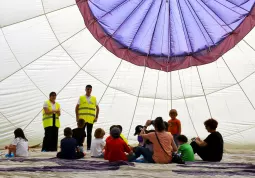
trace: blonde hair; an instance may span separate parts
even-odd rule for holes
[[[104,134],[105,136],[105,132],[102,128],[98,128],[95,130],[94,137],[97,138],[103,138]]]

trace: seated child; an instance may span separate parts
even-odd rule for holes
[[[142,137],[140,136],[139,135],[141,131],[143,128],[143,126],[141,125],[137,125],[135,129],[135,131],[134,136],[138,135],[137,138],[138,144],[139,142],[138,146],[143,146],[144,145],[144,141]]]
[[[105,160],[109,160],[109,162],[120,161],[126,161],[128,160],[128,156],[125,153],[133,154],[131,150],[126,143],[120,137],[120,133],[121,133],[119,128],[115,127],[113,127],[110,132],[111,138],[106,141],[105,151],[104,158]]]
[[[98,127],[95,131],[94,135],[95,139],[92,140],[91,149],[91,157],[99,158],[103,158],[104,156],[103,150],[105,146],[106,143],[105,142],[103,139],[104,135],[105,135],[105,131],[103,129],[99,128]]]
[[[152,142],[151,142],[148,140],[144,140],[140,135],[141,132],[144,127],[140,125],[139,124],[136,128],[135,134],[133,135],[138,135],[137,140],[138,138],[139,145],[137,146],[141,146],[147,148],[152,152],[153,152],[153,146]],[[144,130],[146,134],[153,132],[155,132],[155,130]],[[136,149],[135,147],[134,149]]]
[[[123,130],[121,125],[116,125],[116,127],[120,129],[121,135],[120,133],[121,140],[122,138],[124,142],[125,141],[128,146],[128,141],[126,137],[122,134],[122,130]]]
[[[85,123],[84,119],[79,119],[77,123],[78,128],[72,130],[73,136],[72,134],[72,138],[76,139],[78,146],[79,152],[84,152],[83,147],[83,145],[86,135],[84,128]]]
[[[21,128],[17,128],[14,132],[15,139],[12,142],[9,146],[5,146],[5,149],[8,149],[8,155],[7,153],[6,157],[13,157],[11,156],[12,154],[16,157],[27,157],[28,155],[28,149],[29,149],[28,145],[28,141],[24,134],[23,130]]]
[[[187,143],[188,141],[187,137],[184,135],[180,135],[177,137],[177,141],[180,146],[179,146],[178,150],[178,154],[181,154],[182,160],[185,161],[194,161],[194,153],[192,148],[190,144]]]
[[[79,159],[84,157],[84,153],[79,151],[77,147],[78,146],[77,143],[76,139],[72,138],[72,132],[71,128],[68,127],[64,129],[64,134],[65,138],[61,140],[61,150],[58,154],[57,152],[57,157],[63,159]]]

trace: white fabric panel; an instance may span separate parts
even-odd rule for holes
[[[23,71],[19,71],[10,77],[6,80],[0,83],[0,112],[6,117],[7,117],[10,122],[12,122],[15,127],[19,127],[23,128],[41,111],[43,102],[46,98],[34,85],[25,74]],[[0,132],[1,135],[5,133],[5,131],[1,129]]]
[[[70,114],[75,117],[75,107],[77,103],[79,98],[81,95],[85,95],[85,89],[86,85],[91,84],[93,88],[92,91],[92,95],[97,97],[97,102],[99,102],[102,96],[106,89],[106,86],[97,80],[87,73],[82,70],[71,80],[71,82],[67,84],[65,88],[58,94],[58,98],[57,98],[62,108],[63,109]]]
[[[39,17],[17,24],[3,28],[3,32],[10,46],[10,47],[21,64],[23,66],[24,66],[31,62],[42,55],[43,55],[49,51],[56,46],[57,46],[58,43],[44,15]]]
[[[62,10],[53,12],[48,14],[47,15],[49,22],[55,33],[60,42],[62,42],[79,31],[85,28],[84,22],[82,17],[79,11],[77,6],[72,6]]]
[[[179,71],[175,71],[171,72],[171,74],[169,74],[170,85],[168,86],[170,87],[169,90],[170,96],[169,98],[173,100],[179,99],[183,99],[184,98],[183,95],[182,88],[183,84],[180,81],[179,75]]]
[[[188,107],[193,123],[194,124],[199,137],[201,138],[205,138],[208,134],[204,126],[204,121],[210,118],[209,110],[208,109],[205,98],[204,96],[201,97],[189,98],[186,100],[187,102]],[[192,127],[190,124],[190,128]]]
[[[232,134],[224,138],[227,142],[232,143],[236,145],[253,145],[254,143],[254,136],[255,128],[255,124],[254,122],[252,127],[251,125],[251,127],[239,132],[240,133]]]
[[[254,93],[255,89],[255,74],[252,74],[251,76],[247,78],[243,81],[240,84],[242,88],[251,102],[252,102],[253,106],[255,106],[255,91]]]
[[[170,98],[170,90],[168,88],[170,82],[168,77],[170,76],[165,72],[161,71],[160,71],[158,75],[159,75],[158,81],[157,84],[157,91],[154,92],[158,92],[156,94],[156,98],[163,99],[165,99],[166,100]]]
[[[121,62],[122,61],[104,48],[101,48],[87,63],[84,67],[83,69],[107,85],[109,84],[115,73],[118,69],[119,66]]]
[[[249,32],[251,33],[248,33],[242,41],[247,43],[249,45],[254,49],[255,49],[255,40],[254,42],[255,34],[255,29],[254,29]]]
[[[208,101],[210,105],[210,108],[212,112],[212,116],[219,121],[219,130],[222,132],[223,136],[228,136],[249,128],[252,125],[254,125],[254,121],[253,117],[255,113],[255,110],[254,110],[241,89],[238,84],[234,86],[228,88],[212,94],[208,95]]]
[[[144,67],[138,66],[136,66],[130,63],[123,60],[111,83],[110,86],[113,88],[133,95],[138,96],[142,80],[143,80],[144,71]]]
[[[115,125],[122,125],[123,129],[122,133],[127,137],[128,136],[129,128],[130,128],[133,117],[134,110],[136,105],[137,97],[131,96],[130,95],[114,89],[108,88],[102,99],[100,103],[100,114],[98,122],[96,125],[96,128],[100,127],[104,129],[108,135],[110,126]],[[131,130],[132,134],[133,130]]]
[[[0,3],[0,27],[7,26],[11,24],[17,23],[21,21],[35,17],[39,15],[43,14],[43,9],[41,0],[21,0],[23,1],[17,0],[12,0],[14,1],[6,0],[1,0]]]
[[[42,0],[44,6],[45,12],[46,13],[57,10],[74,5],[75,7],[76,3],[75,5],[75,0]]]
[[[63,49],[62,47],[57,47],[28,66],[24,69],[33,81],[44,94],[44,95],[49,96],[49,93],[53,91],[58,92],[67,84],[78,71],[80,69],[75,63],[68,55]]]
[[[254,62],[255,51],[250,52],[250,55],[254,57],[250,58],[252,57],[245,55],[246,51],[251,51],[251,50],[247,48],[251,48],[248,45],[242,42],[237,45],[231,50],[224,55],[223,56],[223,60],[224,58],[226,62],[232,72],[238,81],[242,80],[253,72],[255,71],[255,65],[251,61],[253,60]]]
[[[202,82],[204,88],[205,94],[209,94],[225,88],[231,86],[235,84],[236,82],[230,71],[222,59],[222,57],[215,62],[207,65],[200,66],[198,67]]]
[[[1,133],[0,142],[0,147],[2,148],[7,145],[9,145],[14,138],[14,132],[15,128],[12,123],[11,124],[1,112],[0,115],[0,123],[1,121],[0,130],[0,135]]]
[[[147,68],[146,69],[144,76],[143,82],[141,88],[140,97],[149,98],[155,98],[156,92],[156,88],[158,84],[157,85],[159,71]]]
[[[199,96],[203,95],[203,90],[201,84],[201,74],[200,77],[198,71],[196,67],[190,67],[190,68],[182,70],[179,71],[179,73],[183,90],[184,90],[185,97],[187,98],[195,96]]]
[[[0,31],[0,57],[1,61],[0,70],[0,80],[4,79],[5,78],[19,69],[20,67],[19,63],[17,62],[10,49],[3,35],[2,31]]]
[[[101,46],[101,44],[96,40],[94,38],[89,31],[90,30],[84,29],[86,30],[82,30],[81,32],[74,36],[70,39],[63,43],[62,45],[77,63],[82,67],[92,58],[93,58],[96,53],[97,53]]]

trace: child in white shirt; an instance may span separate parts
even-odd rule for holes
[[[26,157],[28,156],[28,152],[29,148],[28,145],[28,141],[24,134],[23,130],[20,128],[19,128],[14,131],[15,138],[10,145],[5,147],[5,149],[8,149],[8,155],[7,153],[6,157],[13,157],[11,156],[13,153],[14,157]]]
[[[98,158],[103,158],[104,156],[104,155],[103,151],[106,143],[105,142],[103,139],[105,134],[105,131],[103,129],[99,128],[97,130],[96,128],[94,135],[95,139],[92,140],[91,149],[91,157]]]

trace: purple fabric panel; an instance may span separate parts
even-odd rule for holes
[[[154,27],[158,28],[153,20],[155,15],[151,13],[155,5],[161,4],[162,1],[153,1],[145,17],[137,31],[132,44],[129,48],[116,39],[111,36],[111,34],[107,34],[105,30],[95,18],[89,6],[89,1],[84,1],[76,0],[77,4],[84,19],[85,24],[94,37],[107,49],[118,57],[139,66],[145,66],[153,69],[162,70],[168,72],[183,69],[192,66],[197,66],[207,64],[213,62],[232,48],[250,32],[255,25],[255,8],[253,8],[251,12],[247,12],[243,22],[241,23],[238,21],[230,25],[225,24],[223,21],[200,0],[189,1],[184,0],[193,7],[193,13],[197,15],[196,19],[199,19],[200,25],[194,24],[201,27],[201,35],[205,35],[205,39],[211,38],[211,46],[199,51],[196,53],[190,53],[191,49],[189,45],[193,43],[187,42],[187,30],[183,30],[183,19],[177,8],[176,10],[177,5],[176,0],[169,1],[170,5],[170,20],[168,34],[169,39],[164,39],[164,42],[168,43],[168,51],[170,55],[165,56],[164,54],[158,55],[146,55],[152,50],[150,50],[153,33],[150,33]],[[250,1],[238,7],[232,4],[233,8],[242,8],[248,4],[250,8],[253,7],[255,0],[248,0]],[[124,6],[127,1],[131,1],[133,0],[128,0],[113,8],[110,12],[105,12],[105,15],[100,18],[103,18],[110,13],[121,6]],[[233,32],[232,27],[235,23],[240,25]],[[147,44],[147,52],[137,49],[146,47]],[[132,45],[137,43],[140,45],[135,49]],[[131,20],[132,16],[129,16],[126,22]],[[121,26],[116,32],[117,33],[123,27]],[[147,24],[151,24],[149,29]],[[220,31],[223,35],[219,36]],[[128,30],[133,28],[127,27]],[[160,48],[162,51],[164,48]],[[178,52],[178,55],[174,55]]]
[[[230,163],[210,162],[205,162],[202,161],[198,162],[188,162],[184,165],[178,165],[178,167],[182,167],[182,170],[174,170],[172,171],[178,174],[189,175],[194,175],[198,176],[207,175],[216,176],[214,175],[231,176],[237,175],[244,176],[255,176],[255,165],[250,163]]]
[[[92,12],[96,12],[92,14],[97,18],[95,19],[99,19],[103,16],[107,14],[112,11],[119,6],[126,5],[124,4],[128,1],[126,0],[111,0],[103,1],[93,0],[89,0],[88,2],[89,6],[92,11]]]
[[[16,159],[11,159],[11,161],[20,162],[38,162],[42,161],[53,162],[59,165],[60,166],[52,166],[32,167],[18,167],[4,168],[0,168],[0,171],[4,172],[5,171],[9,172],[12,171],[21,171],[32,172],[36,171],[51,172],[69,172],[76,171],[80,172],[89,171],[101,171],[114,170],[118,170],[120,166],[126,165],[133,166],[135,165],[133,163],[123,162],[125,161],[115,162],[111,163],[103,161],[97,161],[77,160],[69,160],[53,158],[54,159],[30,159],[14,158]],[[6,162],[10,160],[2,159],[0,162]]]
[[[248,2],[250,1],[248,0],[227,0],[232,3],[236,6],[239,6],[247,3]]]
[[[255,176],[255,170],[241,170],[243,169],[239,170],[239,169],[236,171],[219,171],[213,170],[215,171],[198,170],[191,169],[189,170],[173,170],[174,173],[185,175],[190,175],[201,176],[205,175],[203,176],[213,176],[217,175],[228,176]]]
[[[161,1],[157,1],[153,0],[152,6],[150,7],[149,11],[146,16],[146,17],[143,21],[137,34],[131,47],[133,49],[136,51],[138,51],[144,53],[145,55],[149,53],[151,46],[151,44],[152,38],[157,21],[157,16],[159,12],[159,10],[161,6]]]
[[[131,30],[134,30],[130,27],[127,27],[125,23],[126,19],[130,17],[129,16],[133,14],[140,2],[141,4],[142,2],[142,0],[134,0],[132,1],[127,1],[124,5],[120,6],[119,6],[99,20],[99,22],[105,30],[106,32],[107,33],[111,35],[115,33],[118,28],[123,25]],[[92,13],[95,14],[95,13],[96,12]]]
[[[150,8],[153,2],[153,0],[144,0],[146,1],[142,1],[142,2],[138,8],[133,12],[132,17],[133,18],[128,18],[123,26],[114,34],[113,38],[119,41],[120,43],[125,44],[126,44],[128,48],[133,43],[133,39],[135,39],[138,31],[140,27],[147,15]],[[132,30],[129,29],[132,28]],[[134,20],[135,19],[137,20]]]
[[[185,36],[185,30],[184,32],[185,27],[181,20],[181,15],[177,7],[178,5],[177,0],[173,0],[171,1],[170,2],[170,13],[171,11],[170,18],[171,22],[170,26],[171,42],[170,41],[171,47],[171,56],[178,56],[187,53],[191,49],[187,42],[187,40]]]
[[[203,50],[218,44],[227,37],[229,33],[236,29],[243,21],[251,9],[255,1],[255,0],[230,0],[226,1],[218,0],[211,1],[203,0],[157,0],[159,1],[151,0],[100,0],[91,0],[88,2],[92,13],[106,33],[114,38],[117,42],[130,49],[145,55],[162,56],[183,56]]]

